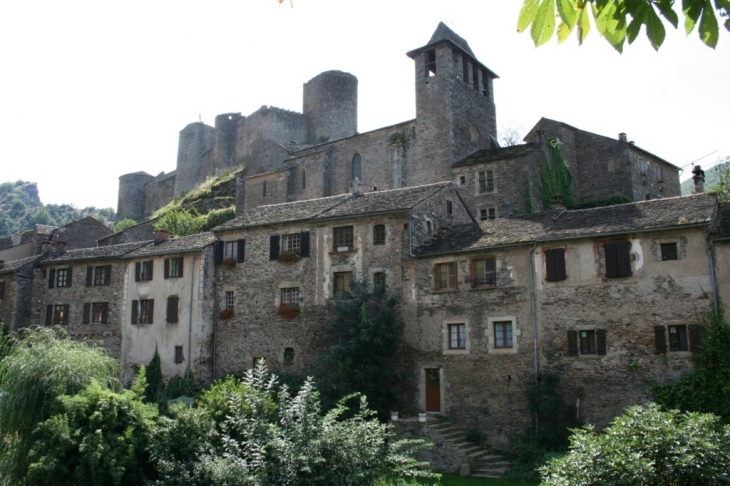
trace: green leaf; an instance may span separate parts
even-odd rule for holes
[[[531,36],[536,46],[539,46],[548,41],[553,34],[555,29],[555,0],[542,0],[539,6],[531,28]]]
[[[708,46],[714,49],[717,45],[719,34],[719,28],[717,19],[712,5],[710,0],[706,0],[699,27],[699,32],[701,40]]]
[[[679,21],[677,13],[673,10],[673,4],[674,0],[657,0],[654,4],[660,11],[663,17],[667,19],[676,29]]]
[[[567,25],[565,23],[561,22],[558,27],[557,36],[558,34],[558,42],[560,43],[564,42],[567,37],[569,36],[573,29]]]
[[[558,12],[564,24],[568,27],[570,32],[574,28],[578,17],[578,13],[576,10],[576,6],[572,0],[557,0],[557,4]]]
[[[538,4],[538,0],[525,0],[521,9],[518,20],[517,31],[522,32],[532,23],[535,18],[537,11]]]
[[[638,35],[643,24],[640,18],[634,17],[630,23],[627,28],[627,39],[630,45],[634,42]]]
[[[660,18],[652,8],[647,8],[645,18],[645,22],[647,35],[651,43],[655,50],[658,50],[664,41],[666,34],[664,26]]]
[[[685,16],[685,29],[687,36],[691,33],[700,17],[701,13],[702,13],[704,0],[683,0],[682,5],[683,5],[682,9]]]
[[[588,11],[585,7],[580,10],[578,21],[578,36],[579,44],[582,44],[589,32],[591,27]]]

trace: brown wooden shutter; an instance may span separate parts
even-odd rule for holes
[[[110,264],[104,267],[105,276],[104,277],[104,285],[110,285],[111,281],[111,275],[112,265]]]
[[[0,299],[4,299],[5,282],[3,281],[1,281],[0,284]]]
[[[553,255],[554,267],[554,277],[556,281],[565,280],[567,277],[566,271],[565,254],[565,250],[561,248],[551,250]]]
[[[242,264],[245,260],[245,239],[239,239],[237,242],[238,247],[237,250],[237,262]]]
[[[138,300],[133,300],[132,302],[131,317],[131,324],[138,324]]]
[[[223,256],[224,242],[219,240],[215,242],[215,263],[219,263],[223,260]]]
[[[83,308],[83,324],[89,324],[90,322],[91,304],[89,303],[84,303]]]
[[[101,304],[101,323],[103,324],[107,324],[108,322],[108,302],[105,302]]]
[[[51,326],[53,322],[53,305],[50,304],[46,306],[46,318],[45,322],[46,326]]]
[[[164,279],[169,279],[170,267],[170,259],[166,258],[165,260],[164,258]]]
[[[624,277],[632,275],[631,266],[631,261],[630,248],[631,246],[629,241],[621,241],[616,243],[617,268],[619,277]]]
[[[49,288],[54,288],[55,284],[55,269],[50,269],[49,274]]]
[[[606,272],[606,278],[614,278],[619,276],[618,271],[618,267],[616,251],[616,245],[615,241],[610,243],[604,243],[604,252]]]
[[[596,336],[596,353],[599,355],[606,355],[607,350],[606,341],[606,331],[601,329],[595,330]]]
[[[179,323],[178,316],[178,306],[179,298],[176,296],[169,296],[167,300],[167,323]]]
[[[154,261],[153,260],[149,260],[148,262],[149,268],[149,279],[147,280],[153,280]]]
[[[546,258],[547,280],[549,281],[553,281],[557,280],[555,274],[556,276],[555,267],[554,250],[548,249],[545,253]]]
[[[135,265],[135,281],[138,282],[140,281],[141,269],[141,262],[136,262]]]
[[[573,330],[568,330],[568,356],[578,356],[578,346],[577,331]]]
[[[279,255],[280,245],[280,235],[270,235],[270,260],[277,260]]]
[[[90,287],[93,285],[94,281],[93,279],[94,275],[94,267],[92,266],[87,266],[86,273],[86,287]]]
[[[655,354],[666,354],[666,335],[664,326],[654,326],[655,342]]]
[[[72,267],[69,267],[67,270],[67,278],[66,287],[71,287],[72,285]]]
[[[68,304],[64,304],[63,307],[63,323],[64,325],[68,325],[69,321],[69,306]]]
[[[184,257],[179,257],[178,260],[178,277],[182,278],[183,277]]]
[[[300,257],[310,257],[310,231],[305,231],[300,233]]]
[[[148,324],[153,324],[154,320],[154,299],[149,299],[148,304],[149,305],[148,310],[149,308]]]
[[[696,353],[699,351],[701,342],[700,327],[696,324],[688,324],[689,340],[689,349],[692,353]]]

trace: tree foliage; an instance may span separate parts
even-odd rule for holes
[[[718,418],[710,414],[682,413],[676,410],[665,412],[656,404],[630,407],[601,434],[597,434],[591,426],[572,431],[570,452],[566,455],[552,460],[540,470],[544,485],[551,486],[586,485],[712,485],[726,484],[730,479],[730,426],[722,426]]]
[[[719,201],[725,203],[730,203],[730,157],[728,157],[722,165],[719,165],[716,170],[717,181],[714,186],[710,190],[716,193]]]
[[[397,300],[386,287],[378,287],[370,290],[365,282],[352,280],[350,290],[335,296],[328,304],[332,317],[329,322],[329,333],[333,343],[327,354],[321,357],[315,374],[326,406],[333,404],[343,397],[358,392],[366,396],[369,402],[382,418],[387,417],[391,408],[396,405],[393,384],[397,380],[390,362],[401,342],[404,325],[398,313]]]
[[[549,161],[544,149],[541,150],[541,159],[538,166],[540,177],[540,190],[543,209],[546,210],[552,209],[552,204],[553,196],[558,195],[562,197],[563,204],[569,209],[575,209],[575,204],[572,189],[572,175],[569,167],[564,160],[562,155],[561,142],[557,139],[545,140],[550,156]]]
[[[530,34],[536,46],[544,44],[556,33],[556,19],[560,19],[557,29],[558,42],[562,43],[575,30],[580,44],[583,42],[594,24],[596,29],[617,51],[622,52],[626,40],[630,44],[635,41],[643,27],[653,48],[658,50],[664,41],[666,34],[665,23],[677,28],[680,20],[679,11],[683,14],[683,22],[685,31],[688,36],[696,27],[703,43],[712,48],[716,47],[720,31],[718,19],[723,23],[726,30],[730,31],[730,0],[682,0],[681,5],[673,0],[525,0],[518,18],[517,31],[522,32],[530,26]]]
[[[112,228],[114,232],[119,232],[136,225],[139,224],[134,220],[129,218],[125,218],[125,219],[119,221],[114,224],[113,228]]]

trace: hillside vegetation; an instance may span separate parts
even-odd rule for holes
[[[88,207],[80,209],[68,204],[43,204],[40,199],[36,183],[17,180],[19,181],[0,183],[0,238],[7,237],[15,233],[33,228],[34,224],[44,224],[56,226],[62,226],[71,222],[90,216],[94,217],[109,227],[114,223],[115,215],[115,210],[111,208],[98,209],[94,207]]]

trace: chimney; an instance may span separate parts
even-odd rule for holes
[[[351,194],[354,196],[359,196],[363,194],[362,182],[359,179],[355,178],[357,179],[351,181],[350,184],[351,190]]]
[[[694,193],[704,193],[704,188],[705,176],[704,172],[699,165],[695,165],[692,171],[693,175],[692,179],[693,179],[694,183]]]
[[[168,239],[168,231],[159,229],[160,230],[155,230],[154,237],[154,245],[156,246],[167,241]]]
[[[560,209],[564,210],[565,208],[564,204],[563,203],[563,199],[561,195],[558,194],[554,194],[552,198],[552,208],[555,209]]]
[[[626,133],[622,132],[623,133],[619,133],[619,138],[618,136],[619,141],[624,142],[628,142],[627,135]]]

